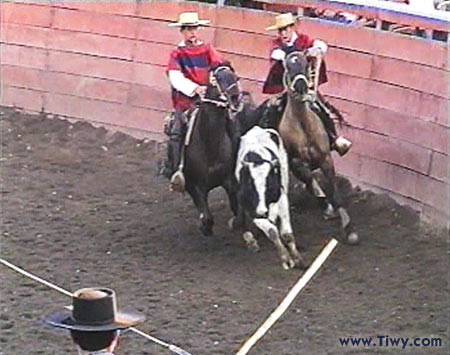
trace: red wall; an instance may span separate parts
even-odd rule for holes
[[[41,111],[103,124],[137,129],[162,135],[162,118],[171,107],[169,87],[164,71],[170,49],[181,40],[178,30],[167,26],[182,11],[195,10],[214,25],[202,31],[202,38],[211,42],[232,62],[241,78],[242,87],[252,92],[257,102],[262,101],[261,86],[269,67],[267,59],[271,38],[263,29],[272,22],[273,14],[246,9],[220,8],[205,4],[172,2],[124,3],[66,3],[62,5],[46,5],[2,2],[1,7],[1,43],[2,105],[19,107],[31,111]],[[354,141],[354,148],[346,157],[337,159],[338,171],[356,183],[389,193],[396,198],[431,216],[447,221],[449,212],[449,125],[448,114],[449,95],[448,48],[446,44],[364,28],[356,28],[319,20],[303,20],[298,28],[314,37],[323,39],[331,45],[327,59],[330,82],[321,89],[345,114],[349,124],[343,132]]]

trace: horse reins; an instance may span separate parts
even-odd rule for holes
[[[235,86],[237,86],[237,83],[233,83],[224,90],[221,87],[218,83],[216,77],[217,74],[220,70],[229,69],[227,66],[220,66],[214,70],[211,78],[210,79],[210,84],[216,87],[219,92],[220,96],[224,100],[217,100],[206,98],[205,97],[201,98],[201,102],[211,103],[219,107],[228,108],[229,110],[230,118],[234,112],[235,113],[239,111],[241,107],[235,108],[228,97],[227,92],[229,90]]]

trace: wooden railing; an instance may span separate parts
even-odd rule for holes
[[[368,24],[380,30],[386,30],[395,32],[422,36],[426,38],[444,41],[449,41],[450,23],[450,12],[435,10],[429,10],[419,9],[411,5],[389,1],[377,0],[265,0],[255,0],[263,4],[263,8],[272,11],[292,11],[307,15],[323,14],[326,11],[338,13],[344,12],[356,15],[360,19],[353,24],[363,26]],[[324,15],[322,18],[328,18]]]

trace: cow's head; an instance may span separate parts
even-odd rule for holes
[[[276,155],[270,149],[266,149],[270,152],[271,160],[262,158],[258,153],[253,152],[249,152],[245,155],[240,173],[240,199],[243,206],[252,218],[268,218],[269,205],[278,201],[281,194],[281,177],[280,164]]]

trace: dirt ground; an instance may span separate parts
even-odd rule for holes
[[[301,270],[284,271],[281,267],[274,248],[268,240],[260,239],[261,251],[256,254],[249,252],[240,236],[229,231],[225,224],[231,214],[221,189],[211,193],[211,205],[216,221],[214,237],[204,237],[198,231],[197,214],[189,197],[169,192],[167,179],[157,175],[161,147],[156,144],[80,123],[29,115],[1,108],[1,170],[2,220],[1,257],[34,274],[70,291],[89,286],[106,286],[117,290],[119,308],[142,311],[148,319],[138,328],[160,339],[176,344],[195,355],[210,354],[234,354],[278,304],[301,275]],[[348,207],[361,239],[360,246],[339,245],[321,270],[267,335],[251,350],[249,354],[272,355],[305,354],[445,354],[449,352],[449,254],[446,233],[421,226],[417,215],[410,209],[397,204],[387,196],[351,189],[343,179]],[[0,265],[1,288],[0,311],[0,355],[75,353],[67,333],[45,326],[43,318],[71,303],[70,298]],[[304,255],[311,262],[328,240],[338,232],[338,221],[324,222],[316,202],[300,189],[291,195],[293,227],[296,235],[303,235],[309,245]],[[443,347],[379,347],[341,347],[338,337],[380,337],[435,337],[443,339]],[[171,354],[168,350],[128,331],[122,334],[118,354]]]

